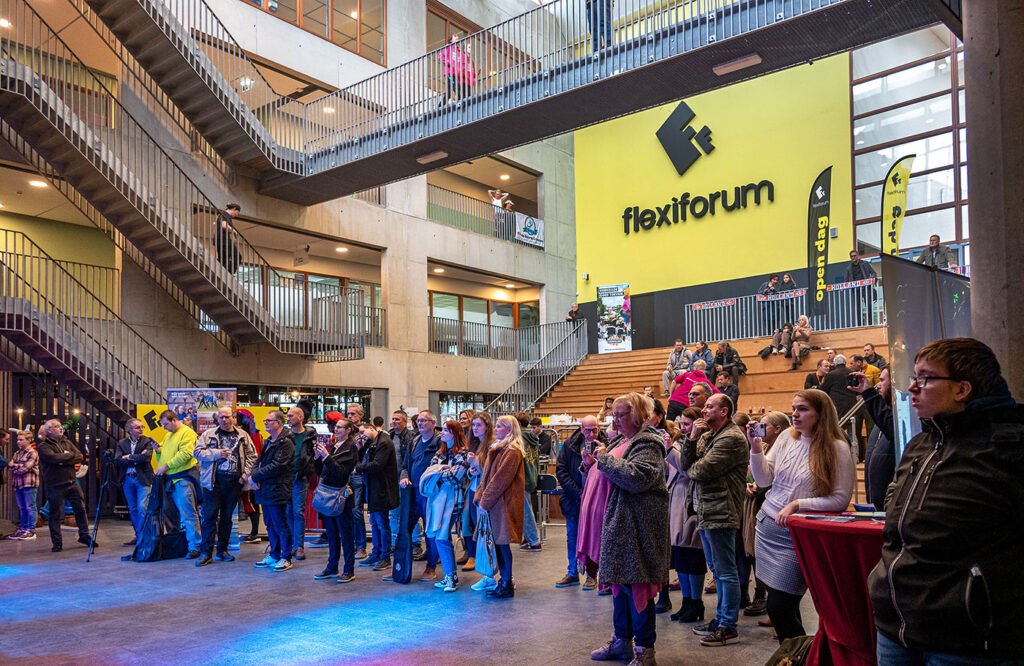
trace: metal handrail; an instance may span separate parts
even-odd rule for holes
[[[516,237],[517,216],[515,212],[497,208],[491,203],[435,185],[428,184],[427,213],[428,218],[449,226],[541,249],[538,245],[518,241]]]
[[[706,45],[813,12],[845,0],[811,0],[777,5],[774,11],[764,11],[764,0],[619,0],[607,14],[601,1],[565,0],[549,3],[443,46],[365,80],[306,103],[277,94],[204,0],[137,0],[278,170],[306,177],[421,138],[426,134],[447,131],[530,103],[689,52]],[[463,112],[466,101],[473,101],[472,114]],[[414,126],[413,132],[396,132]]]
[[[195,386],[187,376],[108,307],[102,298],[91,291],[22,232],[0,229],[0,308],[2,312],[3,329],[29,338],[125,414],[132,414],[135,405],[160,402],[167,386]]]
[[[259,335],[284,353],[327,354],[333,361],[363,355],[351,325],[359,320],[349,312],[348,302],[358,300],[351,291],[338,288],[334,295],[336,327],[320,325],[315,329],[283,325],[272,313],[289,311],[306,298],[305,280],[279,274],[241,234],[230,232],[228,243],[218,243],[217,208],[113,95],[102,93],[102,85],[84,89],[79,81],[69,82],[60,78],[67,62],[75,66],[80,76],[98,83],[95,76],[86,68],[55,32],[24,0],[0,0],[0,8],[12,25],[0,33],[5,85],[10,92],[22,95],[38,109],[97,172],[131,204],[131,217],[140,218],[164,237],[169,245],[212,285]],[[15,52],[28,64],[14,59]],[[229,269],[234,264],[241,272]]]
[[[526,367],[514,383],[485,407],[484,411],[494,414],[512,413],[531,410],[545,396],[587,356],[588,348],[587,327],[585,318],[569,322],[562,322],[554,325],[568,329],[563,336],[535,361]]]
[[[137,248],[78,191],[69,183],[55,174],[53,167],[40,156],[29,143],[4,121],[0,119],[0,137],[7,141],[17,152],[58,190],[64,195],[66,199],[99,229],[107,235],[118,249],[153,279],[192,319],[196,328],[205,332],[230,352],[235,352],[235,343],[223,330],[212,330],[205,324],[209,319],[188,295],[169,278],[162,270]]]

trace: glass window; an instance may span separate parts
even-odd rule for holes
[[[906,248],[927,245],[929,237],[934,234],[938,234],[945,244],[956,238],[955,217],[953,208],[949,208],[915,215],[910,215],[905,218],[899,245]]]
[[[278,270],[271,273],[269,289],[269,311],[271,315],[285,326],[301,328],[305,327],[306,294],[306,274]]]
[[[519,319],[519,328],[539,325],[540,321],[539,310],[539,302],[533,301],[534,302],[521,303],[518,305]]]
[[[959,150],[960,154],[959,157],[961,162],[968,162],[968,145],[966,136],[967,132],[967,128],[962,128],[958,131],[959,141]]]
[[[433,12],[428,10],[427,19],[427,38],[426,51],[430,52],[443,46],[447,39],[447,29],[448,23],[444,18]]]
[[[958,105],[958,117],[959,123],[966,123],[966,97],[965,90],[960,90],[958,93],[959,100]]]
[[[432,293],[432,316],[436,318],[443,318],[457,320],[459,319],[459,297],[455,295],[435,293]]]
[[[859,115],[884,107],[892,106],[906,101],[941,91],[950,88],[951,83],[949,61],[948,57],[941,60],[926,63],[853,86],[853,115]]]
[[[297,0],[268,0],[268,10],[286,21],[293,23],[297,23]]]
[[[949,30],[940,24],[933,27],[877,43],[854,51],[852,59],[853,67],[853,79],[859,79],[892,68],[904,63],[911,62],[944,52],[949,49]]]
[[[263,304],[265,299],[265,293],[263,276],[261,267],[249,265],[243,265],[238,268],[236,276],[239,281],[259,304]]]
[[[361,30],[361,41],[360,54],[373,62],[380,64],[384,64],[384,0],[361,0],[361,14],[360,18]]]
[[[860,149],[893,141],[901,138],[952,125],[952,99],[950,94],[940,98],[929,100],[859,119],[854,122],[854,137],[855,149]]]
[[[868,224],[861,224],[856,226],[857,246],[858,252],[865,255],[876,254],[880,252],[881,236],[881,222],[873,222]]]
[[[327,23],[328,21],[326,0],[303,0],[303,12],[302,27],[322,38],[329,39],[330,37],[327,31]]]
[[[916,154],[914,169],[919,171],[948,166],[953,164],[952,133],[946,133],[901,144],[887,148],[881,148],[855,157],[854,166],[856,177],[856,185],[882,180],[894,161],[908,154]]]
[[[488,304],[485,299],[481,299],[469,297],[463,297],[463,321],[481,324],[488,324]]]
[[[960,170],[961,175],[961,179],[960,183],[961,193],[960,195],[962,199],[968,199],[968,169],[967,165],[963,165]]]
[[[357,52],[358,44],[358,0],[332,0],[333,9],[332,16],[333,21],[332,30],[332,41],[346,49]]]
[[[514,327],[514,304],[510,303],[494,302],[490,302],[491,310],[491,317],[490,322],[492,326]]]
[[[966,240],[970,238],[969,229],[969,206],[964,204],[961,208],[961,232],[962,238]]]
[[[953,169],[948,169],[943,171],[911,177],[907,194],[907,210],[913,210],[955,201],[955,196],[953,178]],[[880,216],[882,185],[873,185],[856,190],[855,196],[856,218],[860,220]]]

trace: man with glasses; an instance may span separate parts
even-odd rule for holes
[[[417,436],[412,446],[405,457],[400,475],[400,487],[411,487],[412,503],[410,514],[410,530],[417,521],[426,518],[426,499],[419,491],[420,478],[439,449],[441,441],[440,434],[435,432],[436,416],[427,409],[417,415],[416,422]],[[422,582],[429,582],[434,580],[439,557],[435,541],[432,537],[426,536],[426,564],[423,575],[418,579]]]
[[[285,426],[286,417],[279,409],[269,412],[264,422],[269,437],[265,441],[247,482],[255,491],[257,501],[262,507],[271,549],[266,557],[255,564],[256,568],[266,568],[281,572],[291,569],[290,549],[291,543],[289,524],[286,518],[286,509],[291,500],[293,483],[295,476],[295,446],[291,434]]]
[[[418,437],[417,431],[409,428],[408,414],[401,410],[397,410],[391,414],[389,435],[395,447],[397,466],[396,476],[399,481],[405,459]],[[419,523],[416,523],[413,529],[411,542],[413,546],[413,559],[420,559],[424,556],[421,544],[422,534]],[[389,511],[389,519],[392,538],[391,547],[393,551],[397,541],[400,519],[400,507]]]
[[[868,579],[877,632],[877,662],[882,666],[910,664],[976,665],[1019,664],[1024,657],[1024,576],[1019,572],[1024,550],[1019,525],[1024,494],[1024,408],[1012,397],[995,355],[987,345],[970,338],[952,338],[929,343],[916,354],[909,392],[924,429],[907,444],[889,494],[881,560]]]
[[[874,297],[874,284],[854,291],[856,312],[854,324],[858,326],[871,326],[871,315],[873,311]],[[872,279],[876,279],[877,275],[871,264],[862,260],[857,250],[852,250],[849,255],[851,262],[844,275],[844,282],[851,282]],[[861,293],[867,293],[867,299],[861,298]]]
[[[61,552],[62,544],[61,524],[64,514],[65,499],[70,501],[74,514],[79,537],[78,541],[84,545],[96,547],[90,538],[84,496],[76,480],[76,473],[83,463],[83,456],[79,449],[65,437],[63,426],[58,419],[50,419],[42,427],[43,439],[37,449],[40,461],[41,476],[49,508],[48,522],[53,552]]]
[[[307,497],[309,486],[309,477],[314,473],[313,454],[317,436],[315,429],[306,425],[307,413],[302,407],[295,406],[289,409],[287,413],[288,426],[295,448],[295,477],[293,482],[291,499],[287,512],[291,541],[289,548],[290,557],[299,561],[305,560],[304,542],[306,523],[305,514]]]
[[[579,585],[577,543],[579,519],[585,478],[582,468],[582,455],[584,451],[592,454],[597,444],[606,442],[606,437],[594,415],[582,417],[580,429],[567,440],[558,455],[556,466],[556,475],[562,490],[559,500],[560,507],[566,523],[568,569],[565,576],[555,584],[555,588],[563,588]],[[596,580],[591,576],[587,576],[583,589],[591,590],[597,587]]]

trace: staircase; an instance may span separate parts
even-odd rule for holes
[[[642,392],[645,386],[650,385],[659,397],[661,393],[661,378],[671,347],[601,355],[591,354],[537,405],[536,412],[543,414],[568,414],[576,419],[589,414],[597,414],[607,397],[615,397],[630,391]],[[797,371],[789,371],[791,360],[780,355],[761,360],[756,353],[769,344],[770,338],[736,341],[733,345],[747,365],[748,373],[740,377],[739,411],[775,410],[789,412],[793,393],[802,389],[806,373],[814,371],[817,360],[825,356],[825,351],[812,351]],[[812,344],[833,349],[847,357],[862,352],[863,344],[872,342],[879,354],[888,359],[887,332],[882,326],[812,334]],[[665,406],[668,399],[660,398]]]
[[[499,54],[489,71],[480,71],[471,94],[451,105],[443,102],[445,75],[440,49],[306,104],[275,92],[204,0],[86,0],[221,156],[263,172],[263,193],[305,205],[320,202],[558,134],[798,64],[807,62],[936,23],[937,18],[920,0],[676,0],[654,3],[649,0],[621,0],[614,6],[612,44],[591,52],[585,0],[565,0],[530,11],[462,39],[457,47],[472,54]],[[741,71],[717,75],[711,67],[755,52],[762,59]]]
[[[162,402],[166,387],[195,386],[187,377],[104,304],[103,299],[93,293],[21,232],[4,230],[0,234],[0,333],[45,370],[66,384],[111,420],[121,423],[133,416],[136,404]]]
[[[239,234],[232,235],[235,249],[226,260],[219,257],[214,242],[218,209],[78,59],[45,22],[22,0],[0,0],[4,15],[11,17],[12,27],[0,33],[0,109],[4,122],[18,133],[29,147],[101,214],[223,330],[240,344],[268,341],[281,352],[316,356],[321,360],[345,360],[363,357],[360,293],[339,289],[310,299],[305,281],[281,275]],[[295,312],[311,313],[315,316],[294,323]],[[235,262],[237,270],[227,268]]]

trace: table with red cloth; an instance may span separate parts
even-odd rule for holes
[[[834,664],[840,666],[876,665],[875,629],[867,584],[868,575],[880,560],[883,541],[883,524],[870,520],[856,520],[852,522],[833,522],[793,516],[788,522],[797,556],[819,617],[819,626],[808,656],[808,664]]]

